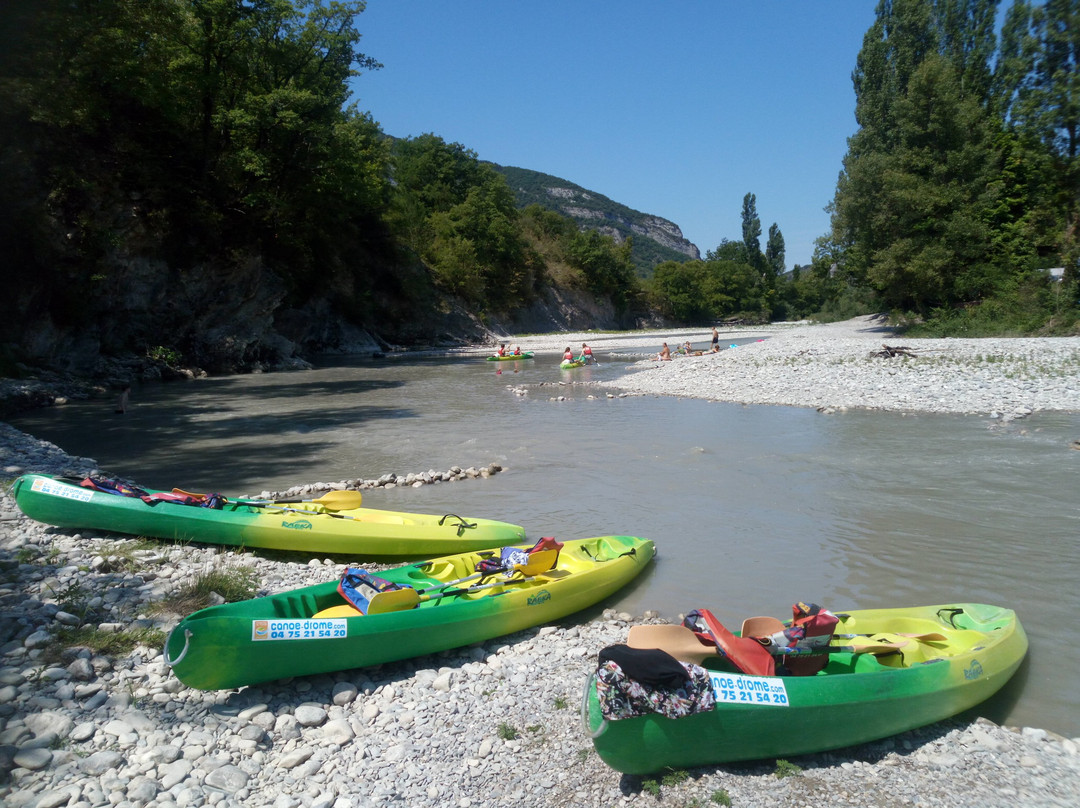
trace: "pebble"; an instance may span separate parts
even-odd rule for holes
[[[123,656],[76,650],[58,663],[44,657],[55,632],[81,621],[110,632],[142,626],[167,632],[180,617],[156,614],[147,607],[210,568],[244,566],[255,569],[264,595],[324,581],[337,573],[330,562],[294,563],[200,545],[160,543],[151,553],[125,555],[140,542],[94,531],[63,531],[22,517],[8,490],[0,491],[0,803],[10,808],[93,808],[110,805],[126,808],[371,808],[390,804],[417,807],[718,805],[725,794],[739,808],[890,805],[997,808],[1074,806],[1080,802],[1080,738],[1068,739],[1038,728],[1003,728],[984,719],[945,722],[848,749],[794,758],[798,774],[777,779],[775,761],[700,768],[678,783],[621,775],[598,760],[576,709],[599,649],[624,640],[630,623],[657,619],[606,610],[590,619],[535,628],[469,647],[377,667],[216,692],[192,691],[173,678],[159,647],[138,646]],[[1078,341],[1037,341],[1048,348],[1044,364],[1072,372],[1071,384],[1017,384],[1015,397],[975,362],[982,390],[999,390],[992,402],[971,386],[959,408],[1019,417],[1044,409],[1080,409],[1075,379]],[[25,471],[83,475],[102,472],[92,459],[73,457],[0,421],[0,467],[9,479]],[[818,342],[793,342],[776,352],[768,340],[722,353],[771,352],[776,363],[797,344],[806,363],[850,365],[863,362],[866,342],[844,362]],[[708,397],[716,397],[737,364],[724,364],[709,372],[661,371],[714,377]],[[346,480],[332,485],[412,485],[425,476],[385,475],[377,481]],[[337,489],[318,483],[260,495],[297,495]],[[837,394],[825,407],[879,406]],[[721,357],[682,357],[668,364],[715,362]],[[460,470],[461,480],[485,476],[475,468]],[[899,366],[893,380],[916,372]],[[629,377],[653,378],[654,368]],[[995,355],[995,339],[982,352]]]

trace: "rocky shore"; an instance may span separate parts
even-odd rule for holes
[[[1035,728],[1005,728],[983,720],[946,722],[863,746],[790,760],[798,769],[765,762],[690,770],[654,779],[622,776],[597,758],[578,716],[582,687],[602,647],[624,640],[630,624],[660,617],[600,611],[455,651],[372,668],[217,692],[189,690],[171,675],[159,642],[180,617],[151,608],[209,571],[250,571],[261,595],[334,579],[347,561],[240,553],[224,549],[47,528],[20,515],[6,484],[21,472],[88,474],[97,464],[0,423],[0,730],[0,803],[11,808],[227,806],[298,808],[533,806],[708,806],[799,808],[806,806],[1072,806],[1080,802],[1080,741]],[[649,361],[612,385],[637,392],[832,408],[859,406],[1020,416],[1039,410],[1080,410],[1077,375],[1080,339],[1039,340],[1010,352],[996,339],[971,352],[956,341],[902,341],[919,357],[871,358],[869,352],[894,339],[864,320],[839,328],[793,325],[762,334],[762,339],[712,356]],[[104,633],[142,637],[129,649],[112,653],[75,647],[54,655],[56,633],[82,624]],[[886,406],[890,394],[876,384],[908,393],[901,406]],[[927,379],[926,367],[947,357],[944,368]],[[581,340],[604,350],[603,340],[587,334]],[[480,472],[460,484],[484,485]],[[609,350],[632,350],[624,340]]]
[[[569,345],[576,351],[587,341],[602,362],[606,353],[643,357],[621,378],[595,382],[601,387],[630,393],[674,396],[751,404],[802,406],[831,411],[858,408],[906,412],[978,414],[1009,421],[1039,411],[1080,412],[1080,337],[1044,338],[922,339],[898,336],[882,316],[865,316],[834,324],[783,323],[723,330],[720,335],[721,352],[699,355],[675,355],[671,361],[658,361],[655,356],[665,341],[673,351],[688,340],[696,351],[709,348],[710,330],[686,329],[642,333],[631,336],[580,333],[507,340],[525,350],[560,350]]]

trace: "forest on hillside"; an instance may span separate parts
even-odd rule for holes
[[[774,222],[764,235],[752,188],[743,196],[742,237],[722,241],[701,260],[663,260],[647,280],[634,273],[633,237],[620,243],[540,205],[520,208],[504,177],[463,144],[446,142],[436,134],[396,140],[349,100],[351,77],[380,67],[376,56],[359,52],[365,3],[279,0],[44,0],[5,5],[0,18],[0,241],[13,283],[13,315],[0,321],[0,373],[11,374],[19,363],[91,362],[96,355],[149,355],[225,371],[328,346],[351,326],[404,345],[476,336],[487,323],[507,323],[560,289],[597,302],[621,328],[657,313],[676,323],[843,316],[881,309],[936,333],[1069,333],[1078,321],[1077,263],[1080,258],[1080,0],[1013,1],[996,35],[997,0],[882,0],[853,67],[857,122],[831,206],[831,231],[819,239],[812,266],[786,269],[782,229]],[[1059,281],[1045,270],[1064,268]]]

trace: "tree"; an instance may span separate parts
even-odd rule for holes
[[[996,3],[974,0],[967,4],[921,0],[879,2],[877,19],[866,36],[855,76],[859,130],[851,139],[831,211],[835,241],[844,246],[842,262],[851,277],[869,279],[888,305],[925,312],[937,306],[953,306],[991,294],[1000,279],[1002,265],[994,260],[992,224],[1001,155],[990,93],[986,21]]]
[[[760,247],[761,225],[756,208],[756,196],[750,192],[744,196],[742,208],[742,235],[748,258],[753,265],[758,262],[761,251]]]
[[[767,265],[771,275],[774,279],[784,274],[786,270],[785,255],[785,244],[783,236],[777,224],[773,223],[770,227],[765,256]]]

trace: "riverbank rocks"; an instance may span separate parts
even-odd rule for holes
[[[376,479],[366,479],[354,478],[332,483],[321,482],[305,485],[295,486],[282,491],[263,491],[257,495],[240,497],[266,500],[292,498],[317,498],[328,491],[351,490],[365,490],[379,488],[412,487],[481,478],[485,479],[506,470],[502,465],[493,462],[484,466],[463,468],[459,466],[454,466],[443,472],[432,470],[402,474],[388,473]]]

